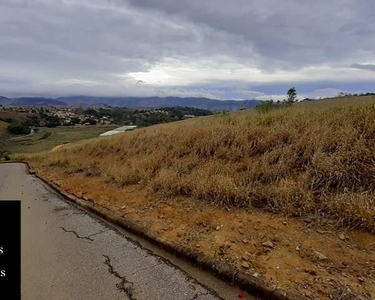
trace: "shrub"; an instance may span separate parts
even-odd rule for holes
[[[8,131],[13,134],[29,134],[30,132],[30,128],[23,124],[19,123],[11,123],[8,127]]]
[[[0,150],[0,161],[3,160],[9,161],[10,160],[10,156],[8,152],[5,150]]]
[[[273,109],[275,104],[274,104],[273,100],[266,100],[268,101],[263,101],[256,106],[255,109],[261,112],[267,112]]]

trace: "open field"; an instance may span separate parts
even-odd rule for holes
[[[72,127],[68,127],[60,126],[62,127],[50,128],[42,128],[32,136],[28,136],[15,140],[7,141],[5,145],[6,150],[12,153],[35,153],[44,151],[48,151],[59,145],[64,144],[71,143],[87,139],[98,137],[102,133],[117,127],[115,126],[92,126]]]
[[[51,152],[17,156],[29,160],[40,173],[71,193],[97,203],[134,222],[172,242],[221,260],[255,276],[269,285],[314,299],[369,299],[375,295],[375,184],[375,97],[360,97],[306,102],[264,113],[256,111],[244,111],[155,126],[103,139],[94,139],[64,146]]]

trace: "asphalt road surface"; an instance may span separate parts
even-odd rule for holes
[[[153,253],[106,224],[63,200],[38,179],[26,173],[24,164],[0,164],[0,200],[21,200],[22,210],[22,300],[74,300],[149,299],[172,299],[176,300],[191,299],[201,300],[220,299],[217,294],[168,261]],[[231,299],[237,299],[237,294]]]

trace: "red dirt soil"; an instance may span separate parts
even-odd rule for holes
[[[100,177],[89,177],[82,173],[76,174],[67,174],[62,168],[38,169],[39,174],[52,181],[71,194],[89,200],[112,211],[116,214],[136,223],[154,234],[174,243],[204,254],[210,257],[224,261],[257,278],[271,287],[301,295],[309,299],[375,299],[375,234],[346,228],[334,221],[315,216],[291,219],[267,213],[242,210],[227,210],[187,198],[160,199],[138,186],[117,187],[110,184]]]

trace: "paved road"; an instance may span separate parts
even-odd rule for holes
[[[215,293],[202,285],[183,271],[160,257],[155,255],[99,220],[89,215],[64,201],[39,180],[33,176],[26,174],[24,164],[0,164],[0,200],[22,200],[22,300],[71,300],[78,299],[82,300],[141,299],[172,299],[176,300],[191,299],[203,300],[218,299]]]

